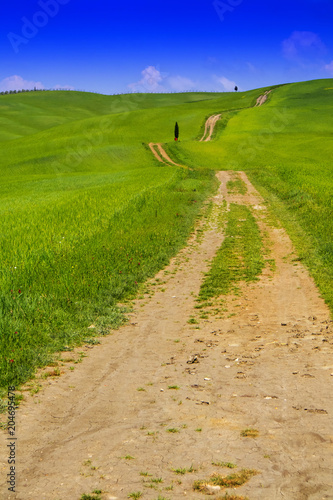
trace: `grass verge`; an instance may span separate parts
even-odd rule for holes
[[[0,386],[18,385],[30,378],[37,369],[50,363],[54,353],[79,344],[91,335],[106,334],[123,323],[127,309],[117,305],[136,296],[139,285],[157,273],[186,243],[203,202],[213,188],[214,182],[212,172],[188,171],[172,168],[166,177],[166,169],[155,169],[155,178],[163,180],[148,187],[140,185],[144,179],[133,176],[133,192],[129,192],[127,196],[111,183],[72,195],[68,194],[59,204],[52,201],[46,206],[37,202],[22,213],[9,213],[4,222],[13,239],[1,241],[3,254],[0,301],[0,330],[5,333],[0,337]],[[87,328],[92,324],[96,327],[92,330]]]
[[[249,209],[245,205],[231,204],[230,209],[227,215],[227,225],[225,238],[213,261],[210,269],[204,281],[201,286],[198,298],[198,302],[205,302],[211,299],[237,291],[237,283],[244,281],[256,281],[264,266],[263,251],[263,245],[260,231],[254,217]]]
[[[226,488],[233,487],[237,487],[241,486],[248,481],[252,477],[259,473],[255,470],[249,469],[243,469],[238,473],[231,474],[227,476],[223,476],[217,473],[213,473],[208,480],[198,480],[194,482],[193,488],[195,491],[199,491],[205,493],[210,492],[208,486],[218,486]]]

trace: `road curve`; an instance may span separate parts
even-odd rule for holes
[[[205,129],[203,137],[200,140],[201,143],[203,141],[206,142],[210,141],[214,130],[214,128],[217,122],[221,117],[221,114],[217,114],[212,116],[208,118],[205,125]]]
[[[165,164],[167,164],[171,163],[173,165],[182,167],[181,166],[183,165],[180,165],[174,162],[168,155],[163,148],[161,143],[149,143],[149,146],[152,152],[157,159],[159,161]]]
[[[268,94],[273,91],[271,89],[270,91],[266,91],[263,95],[259,96],[259,98],[257,100],[255,107],[257,107],[263,105],[266,101],[268,97]]]

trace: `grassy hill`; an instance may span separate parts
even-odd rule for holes
[[[1,185],[0,196],[1,302],[0,377],[2,385],[21,382],[31,376],[35,368],[48,362],[52,353],[88,338],[88,326],[94,323],[100,333],[106,333],[109,326],[120,324],[123,316],[117,304],[136,294],[139,284],[155,274],[186,242],[203,202],[215,188],[214,169],[246,170],[276,211],[289,230],[333,311],[332,204],[332,95],[333,79],[282,86],[274,89],[265,105],[260,108],[253,107],[266,88],[242,93],[201,93],[105,96],[75,92],[38,92],[0,96]],[[163,166],[153,157],[146,145],[151,142],[165,142],[172,156],[195,170]],[[198,143],[206,117],[223,112],[212,143]],[[173,143],[173,129],[176,119],[180,126],[180,143]]]
[[[225,124],[222,120],[214,143],[203,143],[183,142],[176,147],[172,144],[169,149],[174,156],[188,165],[198,165],[211,168],[245,170],[252,181],[270,203],[279,218],[287,229],[297,248],[301,259],[309,268],[327,303],[333,312],[333,213],[332,209],[333,203],[333,79],[321,80],[291,84],[275,89],[264,106],[227,114]]]

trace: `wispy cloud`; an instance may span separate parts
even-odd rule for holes
[[[234,90],[236,85],[236,82],[233,81],[223,76],[224,77],[218,77],[218,82],[223,85],[224,90],[229,92]]]
[[[282,42],[282,48],[285,58],[292,60],[296,60],[317,56],[323,53],[326,49],[325,45],[317,34],[312,32],[306,31],[294,31],[290,37]]]
[[[75,88],[71,86],[67,85],[63,86],[59,85],[56,85],[54,88],[54,90],[75,90]]]
[[[162,73],[154,66],[149,66],[141,72],[142,78],[137,82],[129,84],[128,87],[134,92],[172,92],[197,91],[209,89],[215,91],[233,91],[237,83],[223,76],[211,75],[210,80],[204,81],[196,80],[180,75],[171,75],[167,73]]]
[[[175,76],[177,77],[170,77],[167,79],[168,83],[172,90],[174,90],[178,92],[182,92],[188,90],[194,90],[197,86],[197,84],[193,81],[185,77],[179,76]]]
[[[324,68],[329,74],[333,75],[333,59],[329,64],[325,65]]]
[[[154,66],[149,66],[141,72],[143,78],[137,82],[129,84],[128,86],[132,91],[137,92],[155,92],[161,90],[166,90],[160,85],[163,80],[163,78],[159,70]]]
[[[21,76],[15,75],[3,79],[0,83],[0,91],[21,90],[31,90],[35,88],[40,89],[44,89],[44,85],[40,82],[24,80]]]
[[[179,92],[183,92],[187,90],[194,90],[200,87],[199,83],[192,80],[184,76],[178,75],[173,76],[166,73],[162,74],[155,66],[148,66],[141,72],[142,78],[137,82],[129,84],[128,87],[134,92],[169,92],[174,91]]]

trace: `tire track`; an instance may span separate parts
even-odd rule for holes
[[[200,142],[206,142],[210,141],[216,124],[219,119],[220,121],[221,115],[222,114],[216,114],[218,115],[213,115],[207,119],[206,123],[205,124],[205,129],[203,137],[200,140]]]

